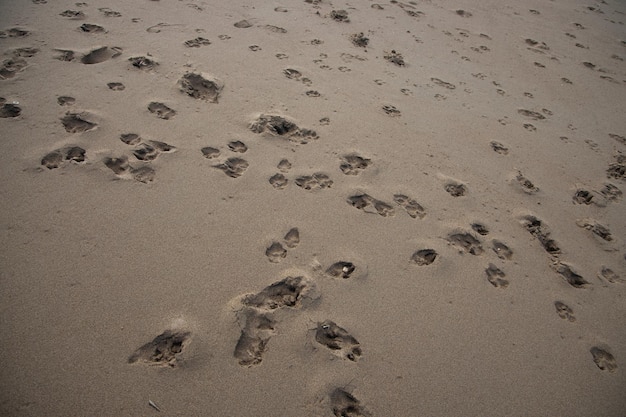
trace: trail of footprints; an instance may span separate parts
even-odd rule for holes
[[[271,338],[280,328],[274,313],[279,310],[300,310],[319,298],[315,281],[303,275],[287,277],[243,298],[237,314],[242,330],[233,355],[242,366],[255,366],[261,363]],[[486,283],[503,290],[512,284],[500,264],[513,260],[514,251],[499,238],[484,243],[483,238],[491,233],[483,223],[473,223],[470,230],[454,230],[444,237],[449,245],[462,255],[498,257],[485,268]],[[137,133],[123,133],[119,139],[130,147],[127,154],[107,157],[100,161],[118,177],[149,183],[155,179],[155,171],[150,163],[161,155],[176,152],[176,147],[158,140],[145,140]],[[139,348],[128,359],[129,363],[142,362],[149,364],[176,367],[191,339],[190,331],[169,329]],[[592,285],[577,272],[574,266],[560,260],[561,249],[546,223],[532,214],[519,219],[520,224],[548,254],[553,269],[567,284],[578,290]],[[280,114],[260,113],[247,127],[267,144],[278,139],[304,146],[319,139],[316,131],[298,126],[294,120]],[[415,219],[424,219],[428,213],[413,196],[397,193],[388,202],[364,192],[357,192],[347,197],[347,203],[361,212],[391,218],[400,211]],[[357,361],[362,354],[360,344],[350,333],[332,320],[317,323],[314,340],[342,360]],[[211,166],[231,178],[240,178],[251,165],[243,156],[249,149],[243,141],[229,141],[224,152],[217,146],[206,146],[200,150],[203,157],[213,162]],[[281,159],[276,167],[278,171],[267,180],[275,190],[284,190],[291,183],[304,190],[314,192],[331,188],[335,183],[328,173],[313,172],[287,177],[293,168],[289,159]],[[178,82],[179,92],[191,98],[218,105],[225,83],[211,74],[192,71],[182,75]],[[55,58],[61,61],[93,65],[120,58],[124,51],[118,46],[100,46],[93,49],[81,51],[57,49]],[[614,183],[606,182],[596,190],[585,187],[577,187],[572,196],[573,204],[603,207],[622,198],[622,191]],[[69,145],[51,151],[42,157],[41,166],[51,170],[71,164],[89,163],[88,150],[78,145]],[[28,60],[39,52],[38,48],[24,47],[10,50],[0,69],[0,81],[16,78],[28,68]],[[98,128],[95,118],[89,112],[69,110],[59,119],[65,132],[79,138]],[[333,412],[336,416],[367,415],[367,411],[352,394],[340,387],[328,394]],[[280,241],[272,241],[264,252],[270,263],[281,263],[300,242],[299,229],[291,228]],[[372,165],[372,160],[356,153],[341,155],[338,165],[339,172],[349,177],[357,177]],[[616,239],[607,225],[590,217],[581,217],[575,223],[602,244],[609,244]],[[520,108],[516,112],[526,121],[522,126],[531,133],[553,113],[549,109],[539,107],[530,109]],[[414,251],[408,261],[418,267],[436,267],[442,256],[431,246]],[[594,346],[589,352],[599,369],[613,372],[618,364],[607,346]],[[359,269],[354,263],[342,260],[332,264],[324,272],[327,277],[344,279],[353,278]],[[626,177],[626,156],[618,151],[608,164],[606,175],[609,181],[623,181]],[[149,101],[144,110],[165,121],[175,120],[178,112],[164,101]],[[124,61],[129,69],[147,72],[158,71],[159,64],[154,57],[137,55]],[[521,170],[510,178],[510,184],[531,196],[541,191]],[[0,118],[18,118],[23,111],[19,104],[0,97]],[[468,196],[470,190],[462,181],[448,180],[443,186],[444,191],[455,198]],[[411,65],[398,50],[384,51],[383,59],[400,69]],[[282,70],[283,75],[308,87],[314,82],[300,70],[289,67]],[[562,301],[555,301],[554,306],[559,317],[570,322],[576,321],[573,309]],[[603,265],[598,275],[599,279],[610,284],[625,282],[615,271]],[[94,38],[107,31],[105,27],[91,23],[82,23],[76,30]],[[538,56],[549,54],[550,48],[545,42],[525,39],[527,49]],[[347,10],[332,10],[322,16],[343,25],[351,22]],[[372,40],[361,33],[354,33],[347,40],[356,48],[370,48]],[[0,38],[28,38],[29,30],[16,27],[0,31]],[[203,37],[197,37],[182,44],[192,50],[210,46],[212,41]],[[435,89],[453,92],[458,86],[436,77],[430,77]],[[501,157],[509,157],[509,147],[498,141],[491,141],[488,146]],[[65,10],[59,16],[78,21],[88,18],[83,10]],[[417,20],[425,14],[409,4],[393,3]],[[386,104],[381,107],[385,115],[397,117],[403,114],[394,105]],[[73,107],[77,101],[72,96],[59,96],[57,100],[61,107]],[[108,18],[120,17],[122,13],[106,8],[99,8],[99,15]],[[161,23],[145,29],[149,33],[158,33],[173,25]],[[245,31],[254,25],[243,19],[232,26]],[[126,87],[117,81],[106,84],[113,91],[122,92]],[[278,34],[287,32],[283,28],[268,25],[262,28]],[[472,12],[456,9],[455,14],[463,18],[472,18]],[[316,62],[324,69],[332,69],[322,62],[329,56],[322,53]],[[625,145],[624,136],[610,132],[609,137]],[[344,54],[344,61],[367,59],[356,55]],[[483,45],[471,48],[476,53],[488,52],[489,48]],[[305,0],[316,8],[322,8],[322,3],[316,0]],[[372,4],[374,10],[384,10],[388,5]],[[584,66],[595,71],[596,65],[584,61]],[[304,93],[310,97],[320,96],[316,90]],[[469,37],[467,33],[459,29],[458,37]],[[231,36],[219,35],[220,41],[227,41]],[[322,45],[320,39],[309,42],[314,45]],[[37,4],[45,4],[47,0],[32,0]],[[321,125],[329,124],[328,118],[320,120]],[[279,59],[287,58],[287,54],[276,54]],[[277,12],[287,12],[287,8],[276,8]],[[434,98],[445,99],[445,95],[437,94]],[[544,64],[536,62],[537,68],[545,68]],[[481,34],[481,39],[492,39],[487,35]],[[572,84],[564,76],[563,83]],[[500,87],[497,94],[506,94]],[[257,44],[252,50],[261,50]]]

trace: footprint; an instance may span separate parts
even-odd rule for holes
[[[444,186],[445,191],[449,193],[450,195],[454,197],[465,196],[467,192],[467,188],[464,184],[454,183],[449,183]]]
[[[109,47],[105,46],[91,51],[83,56],[80,61],[84,64],[98,64],[119,56],[122,52],[122,48],[116,47]]]
[[[326,274],[332,277],[338,278],[340,277],[344,279],[349,279],[356,269],[356,265],[351,262],[343,261],[339,261],[329,266],[326,270]]]
[[[167,330],[139,348],[128,358],[128,363],[143,362],[152,365],[158,365],[176,367],[180,360],[180,356],[190,341],[190,332],[182,331],[175,331]]]
[[[315,340],[334,352],[332,353],[341,358],[346,358],[353,362],[359,359],[362,354],[362,351],[358,341],[344,329],[331,320],[326,320],[326,321],[319,323],[315,335]]]
[[[204,157],[208,159],[214,159],[219,157],[220,156],[220,152],[217,148],[209,147],[205,147],[201,149],[201,151]]]
[[[113,10],[109,8],[103,7],[105,8],[99,8],[98,10],[106,17],[121,17],[122,15],[121,13]]]
[[[248,149],[244,142],[239,141],[230,141],[227,146],[232,152],[239,153],[245,153]]]
[[[431,78],[431,81],[437,85],[444,88],[452,90],[456,88],[457,87],[453,84],[448,82],[446,82],[438,78]]]
[[[527,123],[522,126],[527,130],[533,132],[535,132],[537,130],[535,126],[531,124]]]
[[[199,74],[193,73],[187,73],[180,79],[181,91],[196,99],[207,101],[213,103],[218,103],[219,96],[224,86],[222,82],[213,77],[209,76],[205,77]]]
[[[527,178],[519,171],[516,177],[516,181],[521,187],[524,192],[528,194],[534,194],[538,192],[539,188],[537,187]]]
[[[85,161],[85,157],[86,151],[82,148],[77,146],[73,146],[62,149],[59,149],[51,152],[44,156],[41,161],[41,165],[42,165],[49,169],[53,169],[57,168],[63,164],[67,162],[73,162],[80,163]]]
[[[65,129],[68,133],[80,133],[89,131],[95,129],[97,126],[97,124],[84,119],[84,116],[78,113],[72,113],[68,112],[61,120],[63,125]]]
[[[65,10],[59,14],[60,16],[69,18],[75,20],[83,19],[86,17],[84,13],[85,12],[79,11],[69,10]]]
[[[617,283],[615,282],[623,283],[624,281],[618,274],[608,267],[602,266],[602,268],[598,275],[598,276],[601,280],[605,280],[609,282],[610,283]]]
[[[583,204],[587,205],[591,204],[594,196],[592,193],[586,190],[582,189],[578,189],[575,193],[573,197],[573,199],[574,203],[579,204]]]
[[[144,56],[140,56],[136,57],[132,57],[128,59],[132,67],[139,69],[148,71],[153,69],[159,65],[155,60]]]
[[[361,194],[352,196],[347,199],[348,204],[349,204],[356,208],[364,211],[370,213],[371,211],[364,210],[369,207],[372,206],[379,215],[386,217],[395,215],[395,211],[391,205],[380,200],[375,199],[367,194]]]
[[[59,96],[57,99],[57,103],[61,106],[70,106],[74,104],[76,100],[75,98],[68,96]]]
[[[332,10],[330,14],[330,17],[334,20],[340,22],[350,22],[348,14],[349,13],[345,10]]]
[[[397,117],[401,115],[401,111],[396,108],[395,106],[391,105],[383,105],[382,108],[384,112],[388,115],[393,117]]]
[[[151,102],[148,106],[148,110],[159,118],[166,120],[173,118],[177,114],[176,111],[164,104],[159,102]]]
[[[133,146],[139,144],[141,140],[141,138],[138,134],[132,133],[127,133],[125,134],[121,134],[120,136],[120,140],[125,144]]]
[[[560,318],[565,319],[571,322],[572,322],[576,321],[576,319],[571,308],[562,302],[558,301],[557,300],[554,304],[557,312]]]
[[[395,194],[393,197],[395,203],[399,205],[404,208],[411,218],[415,218],[419,217],[421,219],[425,217],[426,215],[425,209],[418,203],[413,199],[405,195],[401,194]]]
[[[118,158],[112,158],[108,157],[103,160],[104,164],[116,174],[122,178],[131,178],[139,182],[145,183],[149,183],[153,181],[155,177],[155,173],[154,169],[148,166],[140,166],[139,168],[135,168],[130,165],[126,156],[123,156]]]
[[[277,242],[272,242],[272,244],[267,248],[265,253],[269,261],[273,263],[278,263],[282,261],[282,259],[286,258],[287,250],[283,247],[281,243]]]
[[[613,240],[613,237],[608,227],[605,226],[593,219],[589,218],[585,218],[583,219],[577,219],[576,224],[580,227],[589,230],[596,236],[600,238],[605,241],[609,242]]]
[[[283,189],[288,185],[288,179],[282,174],[278,173],[269,178],[269,183],[276,189],[282,190]]]
[[[19,116],[21,113],[21,107],[15,104],[11,103],[6,103],[1,105],[0,108],[0,118],[13,118]]]
[[[283,70],[283,74],[289,79],[296,79],[296,80],[301,78],[302,74],[301,72],[295,69],[289,68]]]
[[[591,348],[590,352],[592,355],[594,363],[598,366],[598,368],[604,371],[614,372],[617,368],[617,364],[615,359],[613,355],[606,350],[602,348],[596,346]]]
[[[358,47],[362,47],[364,48],[368,46],[369,42],[369,38],[365,37],[363,32],[359,32],[361,33],[351,35],[350,38],[353,44]]]
[[[111,82],[107,84],[108,88],[114,91],[122,91],[126,88],[125,87],[123,83],[115,82]]]
[[[584,288],[590,285],[584,278],[572,270],[569,265],[558,262],[553,265],[553,269],[557,272],[572,286],[576,288]]]
[[[507,245],[499,241],[494,239],[492,242],[492,248],[493,250],[497,255],[500,259],[510,260],[512,258],[513,252]]]
[[[102,33],[106,32],[104,28],[104,27],[94,24],[85,23],[79,27],[80,30],[87,33]]]
[[[302,276],[294,277],[288,276],[282,280],[269,285],[257,294],[246,296],[243,301],[244,306],[253,307],[262,311],[272,311],[282,307],[300,308],[306,303],[313,300],[317,297],[316,288],[314,282]]]
[[[360,195],[356,195],[352,196],[347,199],[348,204],[349,204],[358,209],[362,210],[371,205],[372,201],[376,200],[375,199],[367,194],[362,194]]]
[[[473,255],[479,255],[483,253],[483,249],[480,243],[481,242],[469,233],[453,233],[448,236],[447,240],[452,244],[464,250],[464,251]]]
[[[226,175],[233,178],[237,178],[241,176],[248,169],[249,163],[245,159],[234,157],[227,159],[223,164],[217,165],[215,167],[222,170]]]
[[[331,408],[336,417],[363,417],[370,416],[370,414],[353,395],[349,393],[342,388],[336,388],[330,395]]]
[[[548,253],[552,255],[556,255],[562,253],[558,245],[554,240],[549,237],[551,233],[541,220],[533,216],[529,215],[530,216],[525,216],[522,220],[523,225],[534,237],[538,239],[542,246]]]
[[[405,66],[406,64],[402,55],[394,50],[390,51],[392,52],[384,54],[384,59],[398,66]]]
[[[295,180],[295,184],[300,187],[306,190],[316,190],[330,188],[334,182],[325,174],[321,173],[313,173],[315,174],[297,177]]]
[[[489,234],[489,230],[486,225],[485,225],[481,223],[472,223],[471,226],[473,230],[482,236],[485,236]]]
[[[506,288],[509,284],[508,280],[504,279],[506,275],[501,269],[497,268],[494,264],[490,263],[488,267],[485,271],[487,276],[488,281],[496,288]]]
[[[27,61],[22,58],[12,58],[2,62],[2,67],[0,67],[0,79],[4,80],[13,78],[27,66]]]
[[[472,17],[472,13],[459,9],[460,10],[456,10],[456,14],[462,17],[469,18],[467,17]]]
[[[317,139],[318,137],[315,131],[308,129],[300,128],[293,122],[281,116],[275,115],[270,115],[260,114],[249,126],[250,130],[256,133],[263,133],[267,132],[273,136],[287,137],[291,140],[306,144],[311,139]]]
[[[423,266],[432,264],[437,258],[438,254],[434,249],[422,249],[413,253],[410,260],[419,266]]]
[[[390,217],[395,215],[395,211],[393,207],[389,204],[383,201],[379,200],[374,200],[374,207],[378,214],[384,217]]]
[[[284,240],[287,247],[291,249],[295,248],[299,245],[300,241],[300,238],[299,229],[294,227],[290,229],[284,237]]]
[[[490,145],[495,152],[503,155],[507,155],[508,153],[508,148],[501,143],[496,141],[492,141],[491,143],[490,141]]]
[[[70,62],[74,60],[75,58],[75,52],[71,50],[56,49],[55,51],[59,53],[58,55],[54,57],[56,59],[60,61],[66,62]]]
[[[292,167],[292,165],[290,161],[286,159],[282,159],[277,166],[277,167],[281,172],[285,173],[289,171]]]
[[[261,363],[263,354],[267,348],[267,344],[270,339],[275,333],[275,322],[267,315],[248,309],[245,313],[245,323],[234,351],[234,356],[238,361],[241,366],[250,367]]]
[[[252,27],[252,24],[246,20],[242,20],[237,22],[232,25],[237,28],[248,28]]]
[[[320,97],[321,95],[318,91],[312,90],[310,90],[305,93],[305,94],[310,97]]]
[[[342,161],[340,165],[340,168],[343,173],[347,175],[358,175],[361,171],[365,169],[370,165],[371,161],[370,159],[364,158],[356,154],[350,154],[342,157]]]
[[[190,40],[184,41],[184,45],[191,48],[197,48],[203,46],[210,45],[211,41],[202,37],[197,37],[197,38]]]
[[[175,147],[164,142],[154,141],[150,140],[149,143],[143,143],[140,147],[133,151],[133,153],[137,159],[144,161],[150,161],[156,159],[160,153],[169,152],[173,152],[177,149]]]

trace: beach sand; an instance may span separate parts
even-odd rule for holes
[[[1,241],[0,294],[1,416],[626,416],[626,220],[623,194],[626,190],[626,3],[618,1],[477,1],[357,2],[317,0],[278,2],[155,0],[92,2],[27,0],[1,3],[0,23]]]

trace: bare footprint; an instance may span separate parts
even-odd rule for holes
[[[358,341],[344,329],[331,320],[326,320],[326,321],[319,323],[315,335],[315,340],[329,349],[333,351],[333,353],[341,358],[347,359],[351,361],[356,361],[363,354]]]
[[[558,273],[565,279],[567,283],[576,288],[584,288],[590,285],[585,279],[574,271],[572,269],[569,265],[559,262],[555,264],[554,263],[553,267],[557,273]]]
[[[147,343],[136,350],[128,359],[128,363],[134,363],[139,361],[147,363],[151,365],[158,365],[174,367],[177,365],[180,355],[188,344],[190,340],[190,332],[182,331],[174,331],[168,330],[153,339],[152,341]]]

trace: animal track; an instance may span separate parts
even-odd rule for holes
[[[221,92],[224,86],[222,82],[213,77],[206,78],[199,74],[193,73],[188,73],[183,76],[180,81],[181,91],[182,91],[191,97],[213,103],[217,103]]]
[[[395,106],[391,105],[383,105],[382,108],[384,112],[388,115],[393,117],[397,117],[401,115],[401,111],[396,108]]]
[[[521,220],[523,225],[534,237],[538,239],[542,246],[548,253],[552,255],[556,255],[562,253],[558,245],[550,236],[551,232],[547,228],[540,219],[530,215],[525,217]]]
[[[177,149],[175,147],[164,142],[150,140],[149,143],[144,143],[138,148],[133,151],[133,153],[138,160],[146,161],[150,161],[156,159],[160,153],[166,153],[173,152]]]
[[[515,179],[518,184],[526,194],[534,194],[538,192],[540,190],[533,183],[520,172],[518,170],[518,173]]]
[[[159,118],[166,120],[173,118],[177,113],[177,112],[166,105],[162,103],[158,102],[151,102],[148,106],[148,110]]]
[[[426,215],[425,209],[415,200],[405,195],[401,194],[395,194],[393,197],[395,203],[399,205],[404,208],[411,218],[415,218],[419,217],[421,219],[425,217]]]
[[[513,252],[507,245],[499,241],[494,239],[492,242],[493,247],[492,245],[493,250],[497,255],[500,259],[510,260],[512,256]]]
[[[590,284],[581,276],[572,270],[569,265],[558,262],[553,265],[553,269],[558,273],[565,279],[567,283],[576,288],[584,288]]]
[[[341,388],[336,388],[330,395],[330,401],[333,414],[337,417],[366,417],[370,416],[369,412],[361,405],[360,401],[356,399],[353,395]]]
[[[80,133],[89,131],[95,129],[98,125],[96,123],[85,120],[84,115],[77,113],[72,113],[68,112],[61,120],[62,123],[65,129],[68,133]]]
[[[244,142],[239,141],[230,141],[227,146],[232,152],[239,153],[245,153],[248,149]]]
[[[182,331],[175,331],[167,330],[136,350],[128,359],[128,363],[134,363],[139,361],[147,363],[151,365],[160,365],[173,367],[177,366],[180,355],[189,343],[190,339],[190,332]]]
[[[410,260],[420,266],[430,265],[437,259],[438,254],[435,250],[431,249],[422,249],[413,253]]]
[[[272,244],[267,248],[265,253],[269,261],[275,263],[279,263],[285,258],[287,254],[287,250],[283,247],[281,243],[277,242],[272,242]]]
[[[57,168],[65,163],[72,162],[80,163],[85,161],[85,155],[86,151],[84,149],[77,146],[73,146],[65,148],[56,150],[49,153],[43,157],[40,164],[49,169],[53,169]]]
[[[445,191],[449,193],[451,196],[456,197],[462,196],[466,195],[467,191],[467,187],[463,184],[455,183],[449,183],[444,186]]]
[[[348,198],[347,202],[354,207],[369,213],[372,211],[365,210],[371,206],[372,206],[378,214],[384,217],[387,217],[395,215],[395,211],[391,205],[380,200],[375,199],[367,194],[362,194],[360,195],[355,195]]]
[[[126,88],[125,87],[123,83],[115,82],[111,82],[107,84],[108,88],[114,91],[122,91]]]
[[[448,236],[447,240],[452,244],[460,248],[464,251],[473,255],[479,255],[483,253],[483,249],[479,240],[477,239],[469,233],[453,233]]]
[[[141,140],[141,138],[138,134],[132,133],[127,133],[125,134],[121,134],[120,136],[120,140],[125,144],[133,146],[139,144]]]
[[[576,319],[571,308],[562,302],[558,301],[557,300],[554,304],[557,312],[560,318],[565,319],[573,323]]]
[[[452,90],[453,90],[457,87],[453,84],[448,82],[446,82],[438,78],[431,78],[431,81],[437,85],[444,88]]]
[[[288,179],[282,174],[278,173],[269,178],[269,182],[275,189],[279,189],[280,190],[285,188],[288,184]]]
[[[494,264],[490,263],[488,267],[485,271],[487,276],[488,281],[496,288],[506,288],[509,284],[508,280],[504,279],[506,275],[501,269],[497,268]]]
[[[507,155],[508,153],[508,148],[501,143],[496,141],[492,141],[491,143],[490,141],[490,145],[495,152],[503,155]]]
[[[364,158],[356,154],[350,154],[342,157],[342,161],[340,165],[340,168],[343,173],[347,175],[358,175],[361,171],[365,169],[370,165],[371,161],[370,159]]]
[[[326,174],[320,173],[313,173],[315,174],[297,177],[295,180],[295,184],[300,187],[306,190],[315,190],[329,188],[332,186],[333,182]]]
[[[541,113],[524,109],[518,109],[518,113],[523,116],[527,117],[533,120],[542,120],[546,118]]]
[[[197,37],[197,38],[190,40],[184,41],[184,45],[191,48],[197,48],[203,46],[210,45],[211,41],[202,37]]]
[[[346,279],[350,278],[356,269],[356,265],[351,262],[343,261],[338,261],[327,268],[326,272],[329,276],[337,278],[342,277],[340,278]]]
[[[295,248],[299,245],[300,241],[300,238],[299,229],[294,227],[290,229],[284,237],[284,240],[287,247],[291,249]]]
[[[267,132],[274,136],[286,137],[290,140],[298,142],[305,145],[309,140],[318,138],[317,134],[315,131],[298,127],[295,123],[281,116],[275,115],[270,115],[260,114],[249,126],[250,130],[256,133],[262,133]]]
[[[159,65],[155,60],[144,56],[139,56],[135,57],[132,57],[128,59],[132,67],[139,69],[148,71],[153,69]]]
[[[277,166],[277,167],[281,172],[285,173],[289,171],[292,167],[292,164],[286,159],[282,159]]]
[[[79,27],[81,31],[88,33],[104,33],[105,31],[104,27],[94,24],[85,23]]]
[[[384,59],[398,66],[405,66],[406,64],[402,55],[394,50],[390,51],[392,52],[384,54]]]
[[[0,68],[0,79],[4,80],[13,78],[27,66],[27,61],[22,58],[15,57],[15,58],[8,59],[2,62],[2,66]]]
[[[340,22],[350,22],[347,11],[345,10],[332,10],[330,14],[330,17],[334,20]]]
[[[351,361],[356,361],[363,354],[358,341],[344,329],[331,320],[326,320],[326,321],[319,323],[316,331],[315,338],[317,342],[332,350],[334,354],[342,358],[345,358]]]
[[[221,170],[228,176],[232,178],[237,178],[241,176],[248,169],[249,163],[244,159],[236,157],[232,157],[227,159],[224,163],[214,166]]]
[[[154,181],[155,173],[154,169],[148,166],[140,166],[139,168],[135,168],[130,165],[126,156],[123,156],[118,158],[112,158],[108,157],[103,160],[104,164],[116,174],[122,178],[130,178],[143,183],[148,183]]]
[[[613,240],[613,237],[608,227],[605,226],[593,219],[589,218],[582,219],[577,219],[576,224],[580,227],[590,231],[596,236],[600,238],[605,241],[609,242]]]
[[[604,349],[596,346],[591,348],[590,352],[592,355],[594,363],[598,366],[598,368],[604,371],[614,372],[617,368],[617,364],[614,357],[611,353]]]
[[[614,283],[618,282],[622,283],[625,281],[618,274],[608,267],[602,266],[602,268],[598,275],[598,276],[601,280],[605,280],[609,282],[610,283]]]

